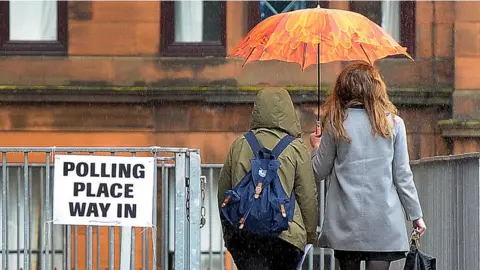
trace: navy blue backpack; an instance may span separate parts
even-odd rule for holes
[[[255,156],[251,160],[251,169],[232,190],[227,190],[224,194],[224,200],[222,204],[222,213],[224,217],[234,228],[265,236],[277,236],[283,231],[288,229],[288,222],[292,221],[295,208],[295,195],[293,190],[289,198],[284,190],[277,173],[278,169],[281,165],[277,159],[282,152],[294,139],[291,135],[287,135],[271,150],[265,148],[261,146],[254,134],[251,131],[244,134]]]

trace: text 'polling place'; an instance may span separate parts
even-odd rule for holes
[[[126,157],[104,156],[70,155],[56,155],[55,159],[54,178],[54,224],[77,225],[120,226],[151,227],[152,221],[152,211],[155,162],[154,157]]]

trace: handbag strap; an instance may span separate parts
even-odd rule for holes
[[[411,247],[416,247],[414,248],[419,249],[420,245],[420,236],[419,232],[415,229],[413,229],[411,236]]]

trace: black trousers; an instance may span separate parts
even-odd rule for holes
[[[226,245],[227,249],[231,254],[238,270],[295,270],[298,263],[303,255],[303,251],[289,243],[276,237],[264,237],[244,232],[238,232],[228,231],[226,234]]]
[[[360,265],[361,261],[366,261],[366,270],[389,270],[391,262],[405,258],[406,254],[405,252],[363,252],[349,251],[335,250],[335,256],[339,262],[340,270],[360,270]]]

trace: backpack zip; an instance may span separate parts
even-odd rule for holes
[[[253,204],[256,202],[254,201],[245,215],[240,219],[239,224],[240,222],[239,229],[243,229],[244,228],[244,224],[250,213],[253,207]]]
[[[252,203],[252,204],[246,214],[241,218],[239,222],[240,224],[239,228],[243,230],[244,224],[251,210],[252,209],[255,202],[259,197],[261,192],[262,192],[262,188],[263,184],[262,182],[259,182],[255,190],[254,199],[255,199]]]

